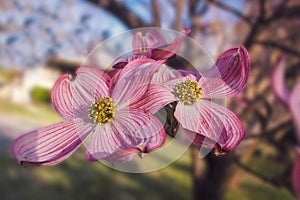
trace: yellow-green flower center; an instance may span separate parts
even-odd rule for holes
[[[143,49],[139,49],[138,52],[139,55],[143,55],[147,53],[148,52],[146,48],[141,48]]]
[[[101,97],[98,101],[92,102],[89,109],[88,110],[88,116],[94,123],[103,124],[110,122],[114,118],[115,112],[115,107],[114,103],[110,97]]]
[[[202,93],[202,88],[199,88],[197,82],[190,80],[185,80],[187,81],[177,83],[175,87],[175,96],[179,98],[180,101],[186,105],[192,105],[196,103],[200,98]]]

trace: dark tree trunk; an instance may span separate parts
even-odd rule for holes
[[[199,150],[197,147],[193,147],[192,150],[193,182],[194,186],[193,191],[194,200],[219,200],[223,199],[226,183],[232,168],[234,162],[232,156],[229,154],[221,156],[215,156],[212,152],[207,155],[204,159],[199,159],[198,154],[199,156]]]

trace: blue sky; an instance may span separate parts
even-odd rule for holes
[[[0,32],[0,55],[1,65],[5,67],[21,67],[40,65],[46,61],[47,57],[54,54],[67,59],[73,59],[79,57],[84,52],[90,51],[94,45],[107,38],[128,29],[122,22],[109,13],[83,0],[73,0],[65,1],[57,0],[45,1],[23,0],[2,1],[0,9],[0,25],[5,28]],[[151,23],[152,18],[151,5],[151,0],[118,0],[139,17],[146,23]],[[176,15],[176,11],[172,1],[164,0],[158,0],[162,14],[161,17],[161,26],[167,28],[171,28]],[[233,15],[225,12],[207,12],[202,21],[207,22],[222,18],[226,22],[235,23],[236,19]],[[222,1],[241,11],[243,7],[244,0]],[[191,22],[187,13],[187,5],[184,9],[183,20],[185,26],[189,27]]]

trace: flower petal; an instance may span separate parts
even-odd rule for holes
[[[149,152],[159,147],[164,143],[165,139],[165,133],[162,125],[159,120],[148,112],[136,109],[130,110],[122,110],[118,112],[115,119],[109,124],[102,126],[98,126],[93,134],[93,138],[91,140],[87,150],[87,159],[91,161],[99,160],[104,159],[108,159],[117,158],[117,154],[118,155],[126,154],[127,156],[132,153]]]
[[[55,83],[52,90],[51,94],[51,98],[53,105],[56,110],[62,117],[66,119],[70,119],[74,117],[74,113],[79,111],[82,107],[82,105],[90,104],[91,101],[100,96],[109,96],[109,85],[110,77],[99,69],[92,67],[80,67],[76,72],[76,77],[74,81],[71,81],[70,75],[66,74],[62,75]]]
[[[140,58],[142,59],[137,59],[131,62],[117,74],[113,78],[113,80],[116,84],[112,90],[112,94],[111,96],[115,102],[119,105],[125,104],[126,105],[131,105],[135,103],[140,100],[145,93],[148,87],[152,77],[156,70],[162,65],[163,61],[155,61],[151,59],[145,58]]]
[[[155,59],[156,60],[162,59],[166,59],[170,57],[175,54],[179,50],[182,45],[183,42],[186,37],[191,31],[191,30],[186,29],[176,38],[175,39],[171,44],[169,44],[153,49],[152,52],[151,58]]]
[[[104,158],[102,159],[109,162],[114,164],[114,163],[118,162],[119,163],[123,163],[128,162],[132,160],[134,155],[140,154],[142,153],[140,149],[136,148],[128,148],[121,150],[111,154]],[[94,162],[92,161],[97,161],[97,159],[87,151],[86,152],[86,157],[89,161]]]
[[[193,144],[199,147],[204,148],[210,149],[215,148],[216,150],[217,151],[215,152],[222,151],[220,145],[213,140],[200,134],[194,132],[187,129],[182,128],[181,131],[181,133],[183,133],[185,137],[189,139],[189,140],[193,142]]]
[[[220,153],[230,151],[238,145],[245,135],[245,129],[242,123],[236,115],[232,112],[224,107],[209,101],[203,100],[194,105],[186,106],[179,102],[177,105],[174,115],[183,128],[194,132],[202,135],[216,142],[220,147],[220,149],[216,149],[216,153]]]
[[[128,58],[119,58],[121,59],[117,59],[112,65],[112,68],[115,69],[120,69],[124,68],[127,64],[128,62]]]
[[[294,87],[290,95],[289,102],[289,109],[292,115],[293,121],[296,128],[298,140],[300,143],[300,81],[298,81],[296,85]]]
[[[51,97],[52,103],[57,113],[65,119],[70,119],[72,118],[74,114],[73,97],[71,83],[69,74],[64,74],[57,79],[52,89],[51,93]]]
[[[69,157],[80,145],[87,136],[92,129],[91,125],[84,122],[82,120],[76,119],[77,120],[68,121],[59,123],[32,131],[25,134],[21,136],[14,141],[12,145],[12,154],[21,164],[25,163],[29,163],[37,165],[44,165],[48,166],[57,164]]]
[[[298,152],[297,150],[296,155],[297,153],[296,157],[292,173],[292,182],[294,190],[296,193],[299,199],[300,195],[300,153],[298,148]]]
[[[145,38],[142,34],[141,32],[136,32],[133,38],[133,50],[135,54],[139,54],[139,51],[142,50],[147,49],[148,46]]]
[[[289,95],[290,95],[285,83],[285,56],[283,55],[281,56],[280,56],[276,65],[273,71],[271,81],[272,81],[271,83],[273,91],[277,98],[278,98],[286,107],[289,101]]]
[[[166,105],[177,100],[173,94],[171,93],[170,89],[165,86],[167,85],[161,84],[151,84],[148,88],[148,89],[145,95],[133,106],[130,107],[135,108],[144,109],[146,110],[153,114],[160,110],[162,108]]]
[[[202,98],[218,98],[231,97],[237,94],[243,90],[247,83],[250,71],[250,58],[248,53],[246,49],[242,46],[238,47],[240,48],[235,48],[228,50],[221,55],[217,60],[215,65],[209,70],[203,74],[203,78],[200,79],[200,84],[202,85],[203,93]]]
[[[166,44],[166,42],[163,36],[159,33],[160,32],[154,29],[152,29],[150,30],[145,34],[145,38],[147,46],[147,47],[151,48],[155,48],[160,46],[164,44]]]
[[[181,75],[177,74],[168,73],[171,71],[166,70],[166,73],[165,80],[169,80],[167,82],[159,83],[152,82],[149,86],[147,91],[145,95],[135,104],[130,107],[135,108],[137,108],[144,109],[148,111],[153,114],[155,113],[163,107],[168,104],[175,101],[178,101],[178,98],[174,95],[173,91],[177,83],[183,82],[187,80],[197,81],[197,77],[193,75],[193,73],[189,74],[185,72],[179,72],[180,74]],[[163,69],[161,72],[159,69],[157,73],[161,74],[163,77]],[[157,78],[157,79],[153,81],[163,81],[164,78],[161,79]],[[172,76],[174,77],[178,76],[180,78],[171,78]]]
[[[153,76],[151,82],[154,83],[164,83],[171,80],[185,76],[178,70],[176,70],[171,68],[166,65],[162,65]]]

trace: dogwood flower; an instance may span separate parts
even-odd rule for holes
[[[273,72],[271,82],[272,80],[272,88],[274,93],[281,103],[287,107],[291,113],[295,128],[296,128],[296,134],[298,139],[298,143],[300,143],[300,82],[299,80],[293,88],[291,92],[289,92],[286,86],[285,81],[285,56],[283,55],[279,57],[277,64],[275,67]],[[296,147],[295,149],[296,157],[293,169],[292,176],[292,181],[293,187],[298,197],[300,197],[300,148]]]
[[[69,74],[62,75],[56,82],[53,87],[51,97],[53,105],[56,110],[65,120],[59,123],[28,132],[15,140],[12,145],[12,155],[21,163],[31,163],[37,165],[53,165],[59,163],[69,157],[80,145],[85,139],[87,142],[86,158],[90,161],[100,160],[119,161],[125,162],[130,160],[134,154],[148,153],[161,146],[165,140],[165,133],[162,125],[158,119],[144,109],[140,109],[134,106],[139,101],[146,91],[153,74],[163,61],[156,61],[146,58],[141,59],[137,59],[129,63],[126,71],[122,70],[118,79],[114,85],[111,78],[99,69],[90,67],[81,67],[77,70],[75,80],[72,81]]]
[[[164,60],[172,56],[178,51],[182,44],[185,38],[191,31],[192,30],[187,29],[183,30],[180,34],[172,43],[168,44],[167,43],[164,38],[157,30],[153,29],[149,31],[144,35],[140,32],[135,33],[132,43],[133,49],[132,55],[131,55],[127,58],[120,59],[116,61],[113,65],[113,68],[118,69],[122,68],[129,62],[135,59],[140,58],[151,58],[155,60]]]
[[[243,90],[248,80],[250,69],[250,59],[247,51],[242,45],[238,48],[231,49],[225,52],[217,59],[216,63],[212,68],[202,75],[194,73],[186,74],[175,72],[170,73],[159,69],[158,74],[154,75],[156,84],[151,84],[148,90],[148,94],[140,102],[140,106],[149,109],[151,113],[155,113],[164,106],[174,101],[178,102],[174,114],[181,127],[184,129],[186,134],[196,145],[210,148],[215,147],[215,153],[217,154],[229,151],[236,147],[245,135],[245,129],[239,118],[231,111],[211,101],[212,98],[220,98],[231,97],[237,94]],[[177,74],[179,78],[172,79],[168,81],[169,77],[173,77]],[[166,72],[167,76],[162,74]]]

